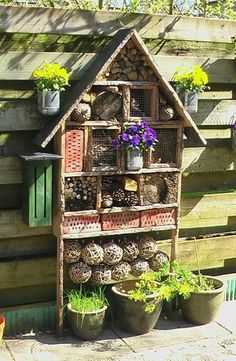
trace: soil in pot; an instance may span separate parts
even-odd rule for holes
[[[96,311],[90,312],[77,312],[72,309],[70,304],[68,304],[67,307],[68,320],[75,335],[79,338],[85,340],[92,340],[97,338],[102,332],[104,324],[105,314],[107,307],[106,305],[101,309]]]
[[[137,334],[142,334],[147,333],[154,328],[159,318],[162,308],[162,300],[158,299],[156,295],[151,295],[147,296],[147,303],[131,300],[129,298],[128,291],[133,289],[137,280],[126,280],[128,281],[119,282],[115,285],[112,288],[113,295],[112,300],[112,311],[114,318],[115,323],[117,327],[124,331],[128,333]],[[155,304],[155,309],[151,312],[146,312],[145,308],[148,304]]]
[[[225,286],[223,282],[219,279],[214,277],[207,277],[212,281],[215,288],[212,290],[207,291],[203,291],[199,293],[192,293],[189,299],[186,300],[180,297],[180,304],[183,315],[186,320],[192,323],[197,324],[206,324],[211,322],[215,320],[219,310],[223,302],[224,298],[224,292]]]

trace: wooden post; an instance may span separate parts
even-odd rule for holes
[[[58,336],[62,336],[63,326],[63,280],[63,255],[64,251],[63,234],[62,224],[63,220],[63,214],[65,210],[64,201],[64,187],[65,153],[65,125],[63,124],[57,133],[54,140],[54,149],[56,153],[61,155],[64,158],[58,163],[54,173],[54,181],[56,193],[54,199],[54,211],[55,213],[53,217],[53,232],[57,239],[57,259],[56,282],[56,293],[57,315],[57,323],[56,327]]]

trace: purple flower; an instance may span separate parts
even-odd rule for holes
[[[148,128],[148,124],[147,121],[143,120],[141,120],[140,124],[141,128],[145,128],[144,129]]]
[[[145,142],[146,146],[148,147],[152,147],[155,141],[151,139],[147,139]]]
[[[113,139],[111,143],[113,145],[111,146],[115,148],[119,146],[119,144],[118,140],[114,139]]]
[[[138,146],[140,142],[141,139],[139,135],[138,136],[137,134],[133,136],[130,140],[130,145],[134,148]]]
[[[126,131],[128,131],[126,132],[133,135],[136,134],[138,132],[139,128],[137,125],[132,125],[128,127]]]
[[[236,120],[235,123],[233,125],[233,130],[236,131]]]
[[[130,138],[128,137],[130,136],[126,133],[121,133],[119,137],[120,141],[123,142],[128,142]]]
[[[153,139],[151,140],[155,141],[157,136],[156,134],[156,131],[154,129],[150,128],[146,129],[142,136],[143,140],[147,141],[149,139]]]

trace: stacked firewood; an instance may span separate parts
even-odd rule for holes
[[[106,71],[105,76],[106,80],[119,80],[126,81],[124,80],[137,81],[156,81],[156,78],[152,70],[149,65],[146,61],[146,56],[139,50],[137,48],[131,39],[127,44],[119,53],[112,64],[109,70]]]
[[[97,178],[93,176],[91,177],[70,177],[66,178],[65,183],[65,205],[66,211],[74,211],[85,210],[96,209],[97,184]]]

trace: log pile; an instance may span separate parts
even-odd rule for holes
[[[110,67],[105,73],[104,76],[106,80],[137,81],[157,81],[156,77],[152,70],[147,62],[147,58],[135,45],[131,39],[119,53]]]
[[[94,209],[96,208],[97,188],[97,177],[68,177],[65,181],[65,205],[66,211],[74,211]]]

